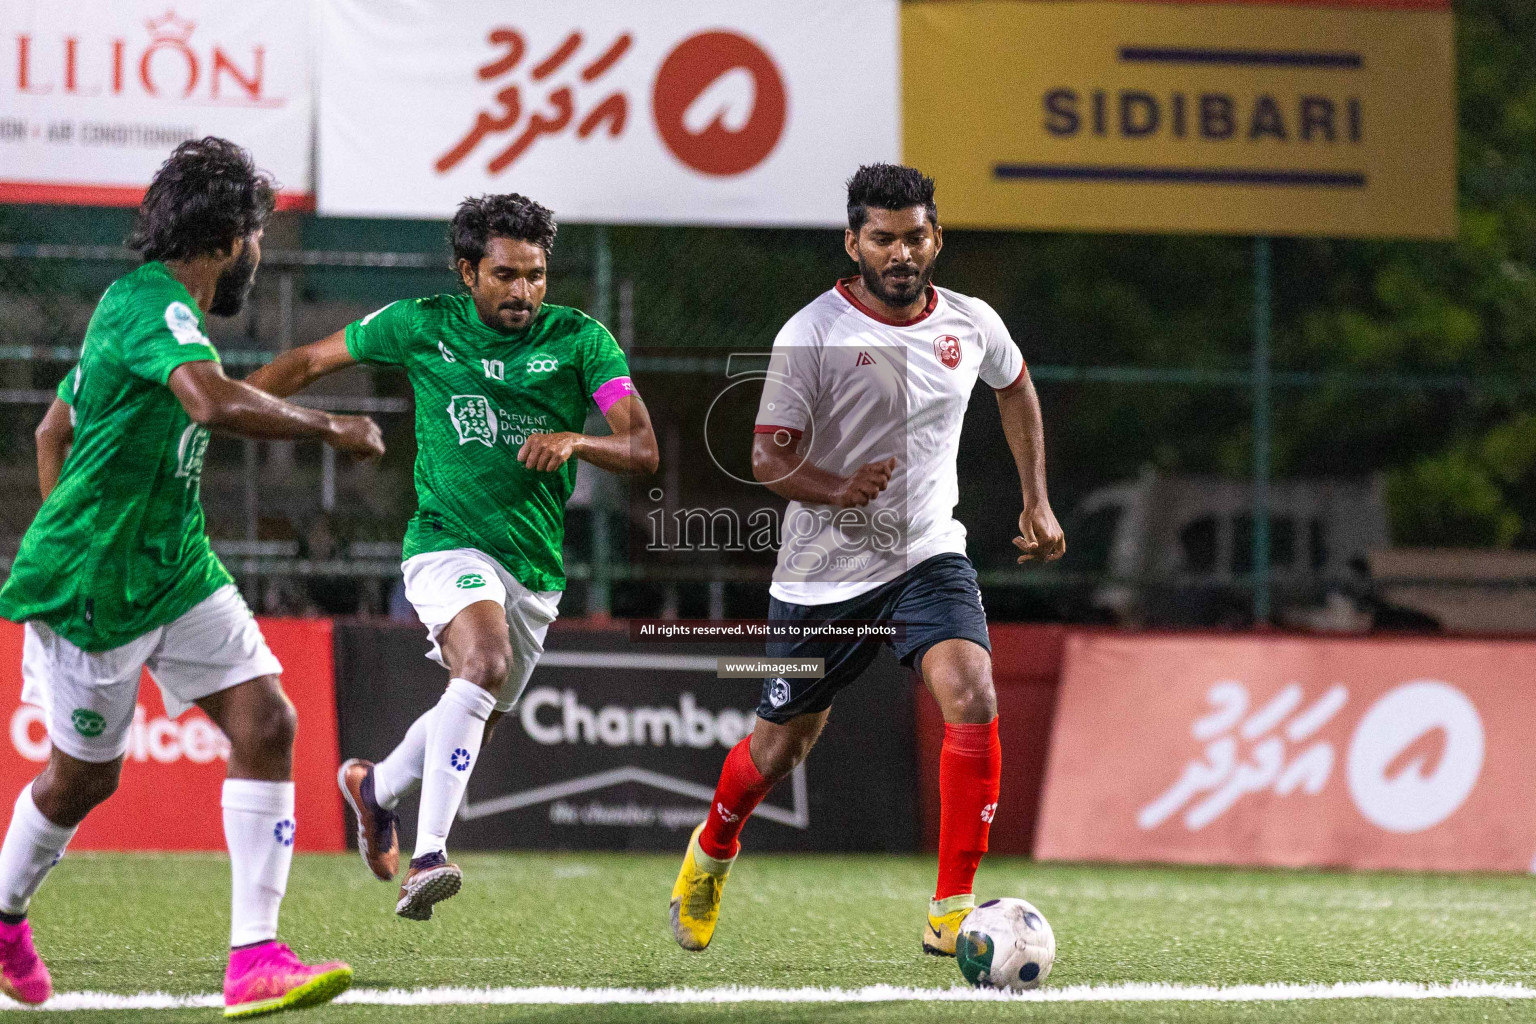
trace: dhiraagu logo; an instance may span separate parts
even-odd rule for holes
[[[456,581],[456,587],[460,589],[471,589],[485,586],[485,579],[480,573],[467,573],[460,576]]]
[[[529,360],[525,367],[527,375],[536,376],[542,376],[552,373],[560,367],[558,358],[551,356],[538,356]]]
[[[498,424],[496,415],[486,397],[475,395],[454,395],[446,409],[456,429],[461,446],[472,441],[477,441],[492,448],[497,440]]]
[[[104,717],[98,712],[83,708],[77,708],[72,712],[71,719],[74,728],[80,735],[90,738],[97,737],[104,731],[105,723]]]

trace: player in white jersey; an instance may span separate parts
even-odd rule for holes
[[[849,182],[846,250],[859,269],[792,317],[776,338],[758,414],[752,456],[753,476],[789,502],[770,597],[770,621],[806,624],[853,620],[890,622],[899,632],[888,642],[903,663],[918,670],[939,704],[946,724],[939,769],[941,802],[938,882],[921,944],[927,953],[953,956],[959,925],[975,905],[972,885],[996,810],[1001,764],[988,634],[975,572],[965,552],[965,530],[952,516],[958,497],[956,459],[965,409],[977,378],[994,388],[1022,494],[1017,561],[1059,559],[1066,543],[1047,499],[1041,410],[1023,358],[999,316],[986,302],[930,284],[942,240],[932,180],[913,168],[877,163],[860,168]],[[857,679],[875,657],[880,641],[813,640],[769,642],[770,658],[823,658],[825,673],[820,679],[767,679],[753,733],[728,754],[707,818],[693,834],[672,894],[669,914],[676,939],[685,949],[703,950],[713,936],[725,881],[740,847],[738,836],[747,817],[773,786],[805,758],[822,730],[837,692]]]

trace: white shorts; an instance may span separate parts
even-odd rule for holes
[[[544,649],[543,644],[549,625],[556,619],[562,591],[532,592],[516,580],[494,559],[473,547],[417,554],[403,562],[405,595],[428,630],[433,649],[426,656],[447,668],[439,642],[442,631],[467,606],[482,601],[493,601],[505,607],[512,651],[512,665],[495,707],[504,712],[514,707]]]
[[[227,584],[174,620],[123,645],[104,652],[85,652],[41,622],[27,622],[24,629],[22,701],[47,710],[50,742],[67,755],[86,762],[103,763],[122,757],[128,748],[142,668],[147,668],[161,691],[168,717],[177,718],[199,699],[264,675],[279,675],[282,667],[269,649],[237,587]]]

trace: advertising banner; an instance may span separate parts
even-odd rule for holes
[[[496,4],[418,0],[323,0],[320,87],[320,206],[324,214],[447,218],[466,195],[515,191],[530,195],[568,221],[807,225],[844,222],[843,182],[862,163],[898,157],[897,0],[788,0],[772,4],[640,0],[630,3]]]
[[[221,851],[225,849],[220,800],[229,754],[228,740],[202,711],[194,708],[175,720],[167,718],[158,689],[146,674],[141,680],[139,700],[118,791],[85,819],[71,844],[71,850],[140,850]],[[299,724],[293,762],[296,787],[296,849],[303,851],[343,850],[342,804],[335,782],[337,748],[330,624],[328,620],[263,619],[259,624],[270,647],[284,667],[283,684],[297,711]],[[0,747],[0,813],[9,821],[10,808],[21,788],[41,771],[50,753],[44,709],[19,703],[23,627],[0,620],[0,693],[7,716],[9,742]]]
[[[1327,5],[1107,2],[926,2],[902,4],[903,114],[905,159],[938,179],[941,216],[948,225],[981,228],[1447,238],[1455,234],[1454,25],[1449,3],[1337,0]]]
[[[273,174],[282,187],[280,206],[303,208],[311,202],[312,96],[312,20],[307,0],[250,0],[237,4],[203,0],[75,0],[69,3],[11,0],[0,6],[0,202],[136,205],[156,169],[179,142],[208,135],[227,137],[251,150],[259,166]]]
[[[634,643],[626,633],[555,627],[548,635],[545,652],[518,707],[498,724],[477,765],[450,842],[455,849],[627,849],[681,852],[692,829],[704,818],[726,753],[752,728],[762,680],[717,679],[717,656],[762,654],[760,643],[713,650],[705,644]],[[807,762],[773,790],[745,828],[744,841],[752,850],[911,851],[918,847],[912,697],[908,674],[887,650],[859,683],[840,694],[824,734]],[[422,627],[340,622],[336,628],[339,720],[343,755],[379,760],[394,747],[414,719],[438,701],[447,682],[447,672],[423,656],[428,647]],[[402,804],[402,843],[408,850],[415,828],[415,797]]]
[[[1536,864],[1536,644],[1495,641],[1230,637],[1130,637],[1073,633],[1068,637],[1035,855],[1045,859],[1135,861],[1453,871],[1529,871]]]

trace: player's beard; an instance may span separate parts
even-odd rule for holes
[[[224,317],[233,316],[241,311],[253,286],[257,264],[252,246],[247,245],[240,256],[217,279],[215,291],[208,310],[209,314]]]
[[[925,267],[917,268],[915,264],[907,264],[917,271],[903,283],[899,284],[888,280],[861,258],[858,265],[862,280],[867,290],[878,299],[892,307],[909,306],[925,293],[933,275],[935,261],[931,260]]]

